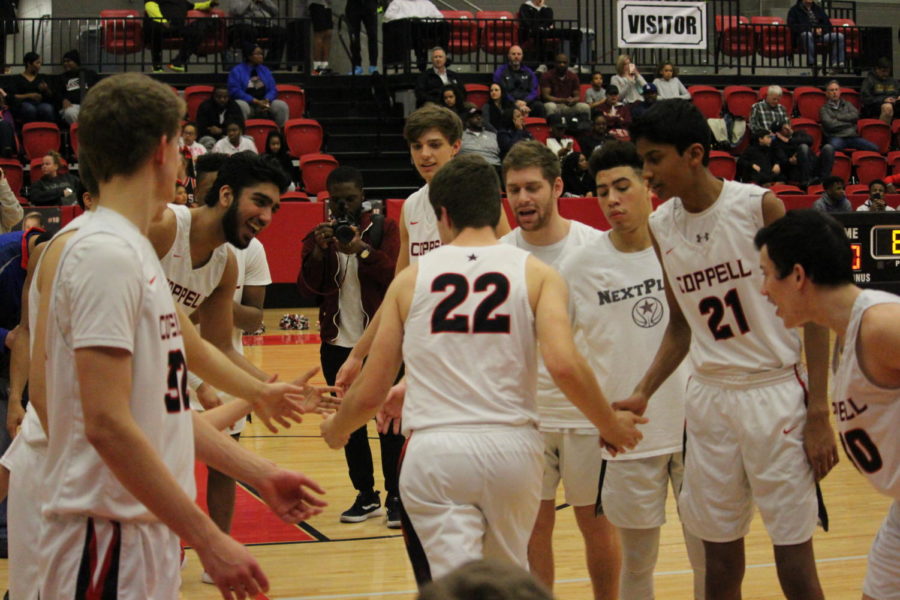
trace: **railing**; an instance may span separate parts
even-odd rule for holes
[[[103,18],[89,18],[75,19],[65,18],[17,19],[18,31],[6,47],[5,63],[10,66],[22,65],[24,54],[34,51],[41,55],[44,64],[50,70],[60,64],[64,53],[71,49],[79,50],[83,67],[103,72],[148,71],[152,69],[151,45],[152,33],[147,30],[143,16],[136,11],[121,11],[134,14]],[[284,41],[284,51],[276,60],[280,68],[309,73],[311,26],[308,19],[281,18],[268,20],[265,24],[266,29],[251,30],[234,28],[240,23],[223,15],[215,15],[210,17],[196,18],[189,17],[187,26],[196,28],[200,35],[199,52],[188,59],[187,68],[189,72],[212,73],[225,72],[242,60],[240,45],[247,41],[256,41],[268,50],[277,36],[271,34],[274,30]],[[162,34],[162,63],[167,65],[178,52],[184,40],[177,30]],[[276,62],[275,57],[267,56],[267,64]]]

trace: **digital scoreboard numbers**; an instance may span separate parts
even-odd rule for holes
[[[851,245],[854,282],[861,287],[885,290],[900,295],[900,211],[878,213],[870,212],[835,213],[831,215],[843,224]]]

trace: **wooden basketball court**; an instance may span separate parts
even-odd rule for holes
[[[284,600],[377,599],[386,598],[404,600],[415,598],[416,588],[399,530],[386,529],[381,518],[357,524],[339,523],[339,514],[351,505],[356,495],[349,481],[342,451],[331,451],[318,436],[319,416],[312,415],[303,423],[275,436],[256,424],[247,425],[240,444],[284,466],[303,471],[326,488],[329,505],[322,514],[299,526],[285,525],[270,517],[262,504],[249,491],[239,490],[234,529],[235,536],[249,545],[271,581],[267,598]],[[826,597],[841,600],[859,599],[869,546],[890,505],[889,499],[876,493],[841,452],[841,462],[822,485],[831,520],[831,532],[816,531],[815,542],[818,567]],[[287,380],[318,362],[318,340],[315,334],[316,311],[305,311],[314,327],[310,332],[279,332],[277,323],[283,311],[266,311],[266,343],[245,348],[249,359]],[[587,599],[592,596],[584,560],[582,542],[570,508],[559,509],[555,542],[557,584],[554,595],[561,600]],[[668,523],[664,526],[655,581],[657,598],[688,599],[692,597],[692,578],[672,497],[668,503]],[[747,539],[747,568],[744,586],[744,599],[782,598],[774,566],[772,550],[758,515]],[[182,598],[189,600],[212,600],[221,597],[215,587],[200,582],[201,566],[194,552],[188,551],[189,560],[183,572]],[[372,441],[377,488],[383,489],[377,440]],[[5,589],[8,561],[0,560],[0,585]],[[369,436],[376,437],[373,424]]]

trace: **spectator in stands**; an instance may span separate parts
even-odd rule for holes
[[[334,25],[333,20],[333,13],[330,0],[308,0],[308,16],[312,22],[313,34],[313,45],[312,54],[314,75],[328,75],[332,73],[329,63],[330,52]]]
[[[882,179],[875,179],[870,182],[868,187],[869,195],[865,202],[856,209],[858,211],[883,212],[896,210],[885,202],[885,194],[887,190],[887,184]]]
[[[576,152],[572,151],[562,161],[561,170],[561,174],[564,186],[564,196],[587,197],[595,195],[595,183],[588,170],[588,160],[582,152]]]
[[[186,187],[184,183],[180,181],[176,181],[175,188],[175,193],[173,198],[172,203],[178,205],[188,205],[189,201],[188,194]]]
[[[570,40],[570,51],[575,57],[580,47],[582,34],[578,29],[564,28],[555,28],[553,9],[547,5],[546,0],[528,0],[519,7],[518,15],[520,22],[520,40],[532,39],[537,50],[538,62],[545,63],[553,61],[553,53],[557,44],[553,43],[547,44],[548,40]]]
[[[7,94],[0,88],[0,157],[5,158],[12,158],[16,153],[16,149],[17,145],[15,136],[16,128],[14,117],[7,103]]]
[[[514,106],[505,112],[503,124],[497,133],[501,156],[503,159],[511,148],[517,143],[521,141],[534,140],[533,136],[525,127],[525,117],[523,112],[517,107]]]
[[[750,125],[751,135],[758,137],[764,132],[768,132],[772,131],[772,126],[776,123],[786,123],[789,119],[785,108],[780,102],[783,92],[782,87],[775,85],[770,85],[767,90],[765,98],[753,104],[751,108],[749,127]]]
[[[564,117],[560,113],[555,113],[548,116],[547,120],[550,127],[550,134],[546,141],[547,147],[557,155],[561,161],[567,154],[573,151],[575,142],[573,138],[566,135],[566,125]]]
[[[500,85],[507,99],[512,102],[523,112],[524,116],[542,117],[546,114],[542,103],[539,98],[540,91],[538,79],[534,72],[528,67],[522,64],[523,52],[521,46],[515,45],[508,50],[508,62],[496,69],[493,75],[493,81]]]
[[[616,63],[616,75],[612,76],[611,84],[616,86],[619,92],[619,101],[626,105],[642,100],[641,91],[647,82],[642,76],[636,66],[632,62],[630,56],[622,54],[618,57]]]
[[[42,62],[41,58],[36,52],[28,52],[23,56],[24,70],[21,74],[14,76],[11,85],[13,100],[13,112],[19,124],[37,121],[55,122],[55,112],[53,106],[55,98],[50,80],[44,75],[40,73]]]
[[[629,140],[628,128],[632,119],[629,107],[619,102],[619,92],[618,87],[614,85],[610,85],[607,89],[607,95],[604,101],[598,107],[596,113],[605,117],[609,133],[617,139],[624,140]]]
[[[598,114],[593,117],[591,130],[586,134],[580,137],[578,141],[582,151],[585,156],[591,156],[597,148],[601,147],[604,143],[616,139],[608,133],[607,118],[602,114]]]
[[[795,5],[788,11],[787,23],[792,33],[792,41],[795,48],[806,48],[809,67],[814,67],[816,63],[816,47],[818,43],[824,43],[830,47],[830,54],[831,64],[836,70],[844,67],[845,55],[844,34],[834,32],[828,16],[822,7],[813,0],[797,0]]]
[[[647,111],[656,101],[658,97],[658,91],[655,84],[649,83],[643,87],[642,92],[643,100],[633,103],[629,107],[631,113],[632,119],[637,119]]]
[[[498,83],[491,83],[489,90],[489,98],[482,108],[482,114],[485,128],[497,132],[503,127],[506,112],[513,108],[513,104],[505,97],[501,88]]]
[[[442,104],[459,115],[463,119],[465,107],[464,96],[460,95],[458,88],[453,85],[446,85],[441,89]]]
[[[831,152],[838,152],[846,148],[853,148],[859,150],[878,151],[878,147],[872,142],[857,135],[857,122],[860,117],[856,107],[841,98],[840,84],[836,80],[832,80],[827,84],[826,91],[827,100],[820,110],[820,120],[824,135]]]
[[[830,174],[830,166],[828,171],[813,178],[814,169],[818,159],[812,149],[814,141],[810,135],[803,131],[794,131],[788,121],[781,121],[772,125],[773,138],[772,143],[774,158],[784,176],[786,181],[797,181],[802,188],[822,180],[820,179]]]
[[[443,13],[429,0],[392,0],[383,14],[384,63],[406,63],[410,49],[414,51],[419,70],[424,72],[427,62],[427,49],[436,46],[446,47],[449,37],[449,24],[443,21]]]
[[[187,122],[182,127],[181,144],[183,152],[188,153],[192,161],[196,159],[208,151],[205,146],[197,142],[197,125],[191,122]]]
[[[860,91],[862,105],[861,116],[867,118],[879,118],[890,126],[895,114],[894,107],[896,99],[900,94],[900,84],[892,75],[891,71],[892,67],[890,59],[882,57],[877,60],[876,65],[863,82]]]
[[[21,231],[26,231],[33,228],[43,228],[43,216],[41,212],[35,211],[27,213],[22,221]]]
[[[181,162],[177,173],[176,184],[184,188],[186,200],[185,204],[192,206],[194,205],[196,184],[196,167],[194,161],[186,147],[182,147]],[[179,192],[176,187],[176,194]]]
[[[457,98],[465,99],[465,87],[455,72],[446,67],[446,53],[442,47],[436,47],[431,50],[431,58],[432,66],[422,72],[417,79],[415,91],[417,108],[428,102],[433,102],[438,104],[442,102],[442,91],[447,86],[451,86],[455,89]]]
[[[821,197],[814,202],[812,208],[824,212],[832,213],[837,212],[853,212],[852,206],[844,192],[844,182],[839,176],[828,176],[823,182],[824,189]]]
[[[244,113],[240,106],[230,95],[227,87],[223,85],[216,85],[212,97],[205,100],[199,105],[197,113],[197,126],[201,144],[209,151],[217,141],[225,135],[225,124],[230,121],[238,122],[243,129],[244,119]]]
[[[372,74],[377,71],[378,55],[378,19],[377,15],[378,5],[378,0],[347,0],[345,12],[350,39],[352,74],[362,74],[361,34],[362,26],[366,27],[368,58],[369,65],[367,73]]]
[[[584,102],[580,102],[580,82],[577,74],[569,69],[569,59],[564,53],[556,54],[554,68],[546,71],[541,77],[540,83],[545,110],[548,116],[558,113],[571,123],[573,119],[579,124],[587,124],[590,118],[590,107]]]
[[[252,138],[248,136],[243,136],[243,125],[235,120],[226,124],[226,136],[217,141],[213,147],[212,152],[229,155],[244,151],[251,151],[258,154],[258,150]]]
[[[187,62],[200,46],[204,34],[209,25],[200,19],[187,24],[187,10],[209,11],[218,4],[218,0],[209,0],[193,3],[183,0],[149,0],[144,3],[144,37],[150,39],[152,66],[155,73],[163,72],[162,51],[164,38],[180,38],[182,43],[177,56],[167,65],[170,70],[184,73]]]
[[[276,83],[270,70],[263,64],[264,54],[262,48],[256,44],[250,44],[244,48],[244,61],[231,69],[228,78],[228,91],[230,96],[234,98],[242,111],[244,120],[252,117],[274,120],[279,128],[283,127],[289,116],[289,107],[284,101],[277,99],[277,92]]]
[[[81,192],[81,186],[79,180],[69,173],[63,174],[58,173],[62,163],[61,155],[55,151],[51,151],[42,158],[41,169],[42,175],[41,179],[31,185],[29,192],[29,201],[32,205],[41,206],[54,206],[75,204]]]
[[[0,234],[9,232],[23,217],[23,209],[17,197],[11,188],[2,168],[0,168]]]
[[[603,74],[598,71],[594,71],[591,76],[590,86],[585,92],[584,102],[590,107],[592,116],[596,114],[596,110],[606,97],[606,91],[603,86]]]
[[[463,122],[465,127],[462,136],[462,141],[459,154],[477,154],[484,158],[489,164],[499,169],[501,163],[500,150],[496,133],[485,130],[481,110],[471,103],[466,103]]]
[[[298,173],[293,164],[293,159],[287,150],[287,145],[282,133],[274,129],[268,133],[264,154],[279,164],[282,170],[292,183],[298,181]]]
[[[657,69],[657,76],[652,83],[658,88],[658,99],[668,99],[677,98],[691,100],[691,95],[679,79],[678,76],[679,72],[677,67],[672,62],[662,62]]]
[[[277,70],[280,66],[287,35],[286,29],[278,24],[279,11],[275,0],[230,0],[230,25],[228,29],[230,44],[236,48],[243,49],[246,45],[259,43],[259,39],[268,39],[267,48],[264,62],[270,70]]]
[[[747,183],[754,183],[760,185],[766,185],[783,180],[781,168],[775,157],[772,145],[773,136],[770,131],[766,130],[753,134],[752,142],[739,157],[737,165],[741,180]]]
[[[74,124],[77,120],[83,95],[92,86],[98,81],[97,73],[92,70],[82,68],[79,50],[71,49],[63,55],[62,64],[64,72],[59,75],[57,96],[61,99],[61,109],[60,114],[63,120],[70,125]]]

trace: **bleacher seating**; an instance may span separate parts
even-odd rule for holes
[[[545,118],[537,117],[526,117],[524,125],[525,129],[530,132],[534,139],[542,143],[546,143],[547,138],[549,137],[550,129]]]
[[[810,135],[813,140],[813,145],[811,149],[818,154],[823,138],[823,132],[818,122],[812,119],[802,117],[798,117],[791,120],[791,128],[796,131],[802,131]]]
[[[859,91],[851,88],[842,87],[840,90],[841,94],[841,98],[845,100],[854,106],[857,110],[861,110],[861,97]]]
[[[60,148],[60,129],[56,123],[48,122],[32,122],[25,124],[22,128],[22,141],[26,157],[30,159],[38,158],[42,157],[52,150],[58,151]]]
[[[808,86],[799,86],[794,89],[794,100],[799,116],[820,122],[820,109],[826,102],[827,98],[824,91],[820,88]]]
[[[887,173],[887,162],[884,156],[878,152],[864,151],[857,151],[852,154],[851,161],[855,171],[857,179],[860,184],[867,184],[871,181],[877,179],[883,179]]]
[[[277,124],[273,120],[267,119],[247,119],[245,122],[244,135],[250,136],[254,141],[259,152],[264,152],[266,146],[266,142],[269,132],[278,130]]]
[[[516,15],[508,11],[479,11],[475,13],[475,19],[484,20],[479,22],[480,36],[480,47],[489,54],[498,55],[506,55],[511,45],[519,44],[519,23]]]
[[[277,98],[285,102],[289,108],[289,119],[301,118],[305,115],[306,102],[305,91],[300,87],[295,85],[281,84],[276,84]]]
[[[743,16],[725,15],[715,15],[715,26],[718,51],[728,56],[736,57],[751,56],[755,51],[756,47],[754,30],[751,26],[748,18]]]
[[[734,180],[736,175],[736,161],[734,156],[728,152],[712,150],[709,157],[709,170],[717,177],[729,180]]]
[[[712,118],[720,118],[723,106],[723,100],[721,91],[714,87],[705,85],[695,85],[687,88],[691,96],[691,101],[707,119]]]
[[[832,169],[832,174],[839,177],[846,182],[851,178],[852,164],[848,155],[842,152],[835,152],[835,156],[834,165]]]
[[[469,11],[459,10],[442,10],[441,12],[445,19],[450,19],[450,36],[447,51],[454,55],[461,55],[468,54],[475,51],[478,46],[478,25],[473,14]]]
[[[778,183],[780,184],[775,184],[770,187],[771,191],[779,196],[786,195],[803,195],[804,191],[799,187],[792,185]]]
[[[845,55],[848,60],[859,58],[861,54],[861,34],[854,21],[848,18],[831,18],[830,21],[834,31],[844,34]]]
[[[302,191],[289,191],[282,194],[280,198],[282,202],[310,202],[310,198],[309,195]]]
[[[140,11],[134,10],[100,10],[100,16],[102,25],[101,32],[103,49],[110,54],[119,55],[142,52],[144,48],[142,20]]]
[[[288,149],[291,155],[298,157],[308,154],[317,153],[321,150],[323,139],[323,130],[319,122],[313,119],[298,118],[289,120],[285,123],[284,134]]]
[[[466,101],[475,104],[476,107],[480,109],[489,101],[489,86],[483,84],[471,83],[466,83],[464,86],[466,93]]]
[[[21,195],[21,191],[24,179],[24,170],[22,164],[16,159],[8,158],[0,158],[0,166],[9,185],[14,194],[18,197]]]
[[[757,49],[760,55],[767,58],[787,58],[793,55],[792,43],[792,35],[783,18],[771,16],[750,16],[750,22],[754,27]]]
[[[757,93],[747,86],[726,86],[723,91],[726,105],[728,112],[734,116],[749,121],[751,109],[752,105],[758,101]]]
[[[328,176],[338,165],[337,161],[332,155],[317,153],[313,153],[300,156],[299,160],[302,179],[306,193],[312,195],[316,195],[326,189],[326,181]]]
[[[879,153],[884,154],[888,153],[891,139],[891,134],[890,127],[883,121],[879,119],[860,119],[857,123],[857,129],[860,136],[876,145]]]
[[[325,207],[324,203],[298,202],[288,202],[281,205],[277,218],[272,219],[272,223],[257,236],[266,248],[273,283],[295,283],[301,262],[301,239],[325,218]]]
[[[205,85],[196,85],[186,87],[183,92],[185,101],[187,108],[188,121],[195,121],[197,117],[197,112],[200,105],[206,100],[212,97],[214,90],[213,86]]]

